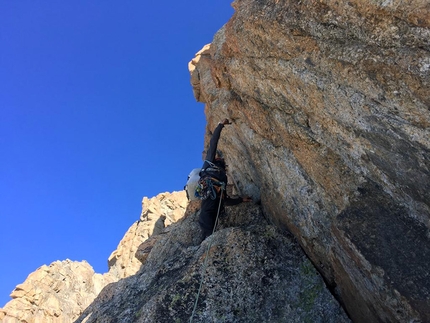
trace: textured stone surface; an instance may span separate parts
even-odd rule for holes
[[[201,274],[206,248],[211,245],[202,293],[195,315],[195,322],[348,322],[346,316],[298,245],[296,239],[323,277],[329,289],[341,302],[354,322],[430,322],[430,232],[430,157],[429,153],[430,123],[430,4],[425,0],[404,1],[354,0],[343,2],[332,0],[281,1],[277,0],[238,0],[233,3],[236,15],[216,34],[211,46],[205,46],[190,63],[191,81],[196,99],[204,103],[208,123],[207,140],[219,121],[229,117],[234,123],[223,130],[219,148],[224,151],[229,167],[231,182],[235,182],[239,193],[248,194],[261,201],[263,212],[256,206],[244,205],[229,209],[228,216],[221,219],[219,231],[200,245],[196,213],[190,210],[181,223],[164,229],[163,222],[177,218],[169,201],[152,204],[144,199],[141,219],[133,225],[109,260],[111,279],[120,280],[106,286],[93,303],[78,318],[77,322],[186,322],[190,317]],[[61,280],[57,270],[42,279],[50,284],[27,282],[14,291],[15,299],[0,311],[0,319],[5,322],[18,322],[18,316],[29,322],[70,322],[107,282],[78,283],[70,294],[57,286]],[[279,234],[286,229],[293,235]],[[86,265],[67,263],[77,268]]]
[[[144,197],[142,203],[142,213],[139,220],[132,225],[109,258],[109,272],[102,275],[94,273],[93,269],[87,262],[57,261],[48,266],[44,265],[31,274],[24,283],[17,286],[10,296],[14,299],[7,303],[4,308],[0,310],[0,321],[6,323],[16,323],[20,322],[35,323],[64,323],[73,322],[94,299],[106,285],[136,273],[144,262],[159,234],[165,231],[165,227],[175,222],[184,216],[187,203],[185,191],[169,193],[162,193],[152,198]]]
[[[128,230],[119,244],[117,248],[110,256],[108,260],[109,268],[109,273],[119,279],[135,274],[138,271],[144,260],[141,256],[136,258],[136,253],[140,245],[149,238],[157,235],[166,227],[183,217],[188,202],[184,191],[169,193],[162,193],[152,198],[144,197],[142,201],[142,212],[139,220],[134,223]]]
[[[145,263],[137,274],[121,280],[106,287],[76,322],[158,322],[188,322],[192,314],[208,248],[209,256],[205,270],[203,286],[192,322],[349,322],[347,316],[326,287],[322,279],[291,235],[283,235],[275,227],[267,222],[258,206],[249,203],[227,208],[227,214],[220,219],[220,226],[216,233],[200,244],[200,230],[197,223],[198,213],[190,211],[181,221],[171,226],[165,234],[159,235]]]
[[[430,6],[428,1],[387,1],[357,0],[342,2],[329,0],[281,1],[236,0],[233,4],[235,11],[233,18],[217,33],[210,47],[206,46],[190,64],[191,80],[197,100],[204,102],[208,124],[207,139],[218,122],[228,117],[234,123],[224,129],[219,148],[224,151],[229,169],[241,192],[260,200],[265,211],[276,225],[293,233],[333,290],[339,296],[354,322],[430,322],[430,281],[428,265],[430,261],[430,112]]]
[[[82,312],[94,299],[97,296],[104,286],[113,281],[109,275],[96,274],[91,266],[86,262],[77,262],[67,260],[54,262],[48,266],[44,265],[28,276],[24,283],[17,286],[10,296],[14,299],[7,303],[3,309],[0,309],[0,321],[4,323],[11,323],[24,322],[33,323],[44,322],[48,323],[71,322],[79,316]]]

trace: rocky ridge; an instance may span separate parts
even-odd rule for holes
[[[1,310],[1,321],[6,323],[29,322],[75,323],[106,322],[188,322],[192,316],[194,322],[329,322],[346,323],[350,321],[342,308],[330,292],[323,280],[291,234],[281,231],[268,222],[260,206],[252,203],[227,208],[220,217],[217,231],[202,242],[198,221],[200,201],[188,202],[183,191],[171,194],[163,193],[152,199],[144,198],[141,219],[133,224],[109,259],[109,272],[103,275],[96,274],[87,262],[58,261],[40,268],[12,293],[15,298]],[[201,281],[203,285],[195,311],[194,306]],[[130,257],[133,252],[142,265],[136,266],[135,260]],[[159,224],[168,221],[169,226]],[[151,227],[147,221],[153,221]]]
[[[159,323],[188,322],[192,316],[194,322],[324,322],[350,322],[340,305],[330,293],[325,284],[292,235],[280,231],[268,222],[259,206],[251,203],[245,203],[238,206],[226,208],[226,213],[220,219],[218,230],[211,236],[201,242],[201,234],[198,222],[199,206],[191,203],[184,218],[178,222],[165,229],[164,233],[159,235],[143,265],[137,273],[107,286],[79,318],[75,323],[110,322],[155,322]],[[201,281],[203,286],[195,312],[193,310]]]
[[[199,283],[205,277],[200,301],[195,312],[195,322],[348,322],[344,308],[353,322],[430,322],[430,285],[428,265],[430,261],[430,158],[429,154],[430,6],[425,0],[395,1],[352,0],[344,3],[332,0],[277,1],[235,0],[235,15],[215,36],[212,44],[204,47],[190,63],[191,81],[196,99],[204,103],[207,120],[207,140],[218,122],[228,117],[234,123],[224,129],[219,146],[226,156],[231,178],[238,192],[253,196],[262,206],[245,204],[227,209],[227,215],[221,218],[219,230],[203,242],[198,239],[198,205],[191,204],[182,220],[164,229],[160,225],[151,235],[145,226],[134,224],[127,234],[134,247],[120,246],[108,259],[115,280],[103,289],[90,305],[80,306],[78,322],[184,322],[189,320]],[[15,323],[10,304],[20,304],[23,293],[0,311],[0,317]],[[51,322],[60,322],[60,312],[44,310]],[[210,254],[206,270],[202,272],[207,248]],[[159,216],[158,225],[166,220]],[[65,266],[78,266],[66,261]]]
[[[141,244],[151,237],[154,238],[162,232],[164,228],[174,223],[183,217],[188,203],[185,193],[181,191],[172,193],[162,193],[153,198],[144,197],[142,201],[142,212],[139,220],[134,223],[128,230],[116,249],[110,256],[108,260],[109,273],[114,275],[118,279],[124,278],[135,274],[140,268],[145,256],[143,250],[146,248]]]
[[[109,275],[96,274],[91,266],[86,261],[80,262],[67,260],[63,261],[55,261],[48,266],[44,265],[28,276],[24,283],[17,285],[10,296],[14,299],[7,303],[3,309],[0,309],[0,321],[4,323],[11,323],[26,322],[33,323],[70,322],[80,314],[94,299],[107,284],[114,281],[113,277]]]
[[[208,138],[218,122],[228,117],[234,123],[224,129],[220,143],[231,173],[241,192],[261,201],[264,210],[272,222],[294,234],[335,295],[340,299],[354,322],[430,322],[430,282],[428,265],[430,261],[430,112],[430,7],[428,1],[385,1],[355,0],[343,2],[329,0],[281,1],[235,0],[235,15],[215,36],[212,44],[202,49],[190,63],[191,81],[196,99],[205,104]]]
[[[142,213],[139,220],[134,223],[126,233],[116,249],[108,259],[108,272],[102,275],[94,272],[93,268],[85,261],[80,262],[68,260],[54,262],[48,266],[44,265],[29,275],[25,282],[17,286],[11,294],[12,300],[5,305],[0,311],[0,321],[4,323],[16,323],[20,322],[35,323],[58,323],[73,322],[94,300],[106,285],[135,274],[151,249],[151,245],[144,241],[156,241],[158,235],[166,227],[177,221],[184,216],[187,203],[185,192],[162,193],[150,199],[144,196],[142,203]]]

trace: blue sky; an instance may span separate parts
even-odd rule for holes
[[[28,275],[39,267],[57,260],[87,260],[99,274],[107,271],[107,259],[127,230],[140,217],[142,196],[151,197],[166,191],[181,190],[190,170],[201,165],[205,120],[202,103],[197,103],[193,96],[187,64],[204,45],[211,42],[215,33],[234,14],[229,0],[169,1],[78,1],[22,1],[0,1],[0,271],[0,308],[10,300],[9,295],[16,285],[22,283]]]

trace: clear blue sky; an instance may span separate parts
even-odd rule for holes
[[[142,196],[151,197],[166,191],[181,190],[191,169],[201,165],[205,120],[202,103],[197,103],[193,96],[187,64],[204,45],[211,42],[215,33],[234,14],[229,0],[169,1],[93,1],[89,0],[57,1],[0,1],[0,293],[0,308],[5,305],[12,290],[39,267],[57,260],[87,260],[99,274],[107,271],[107,259],[127,230],[140,217]]]

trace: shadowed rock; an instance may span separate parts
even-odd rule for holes
[[[157,235],[164,231],[168,226],[184,216],[185,210],[188,203],[185,191],[169,193],[161,193],[151,199],[144,197],[142,203],[142,213],[140,219],[133,223],[120,242],[117,248],[108,259],[109,271],[102,275],[94,272],[93,268],[86,262],[67,261],[56,261],[48,266],[44,265],[29,275],[25,282],[17,286],[11,295],[13,299],[0,310],[0,321],[4,323],[18,323],[22,322],[33,323],[64,323],[73,322],[94,299],[105,286],[122,278],[135,274],[145,260],[145,249],[138,249],[145,241],[147,246],[157,239]]]
[[[355,322],[430,322],[430,291],[428,267],[430,260],[430,112],[430,8],[427,1],[419,0],[411,2],[397,1],[270,1],[238,0],[233,3],[235,15],[215,36],[211,45],[205,47],[190,63],[191,81],[196,99],[204,103],[207,120],[207,140],[218,122],[228,117],[234,123],[224,128],[219,145],[240,191],[261,201],[263,209],[273,223],[292,232]]]
[[[200,244],[200,230],[197,223],[198,213],[192,213],[176,224],[171,226],[168,233],[160,235],[141,269],[137,274],[107,286],[76,322],[188,322],[192,314],[200,281],[204,279],[203,286],[192,322],[349,322],[349,320],[297,243],[291,235],[281,233],[265,219],[259,207],[251,204],[243,204],[238,206],[227,208],[227,214],[221,218],[218,231]],[[208,261],[204,269],[204,260],[209,246]]]

